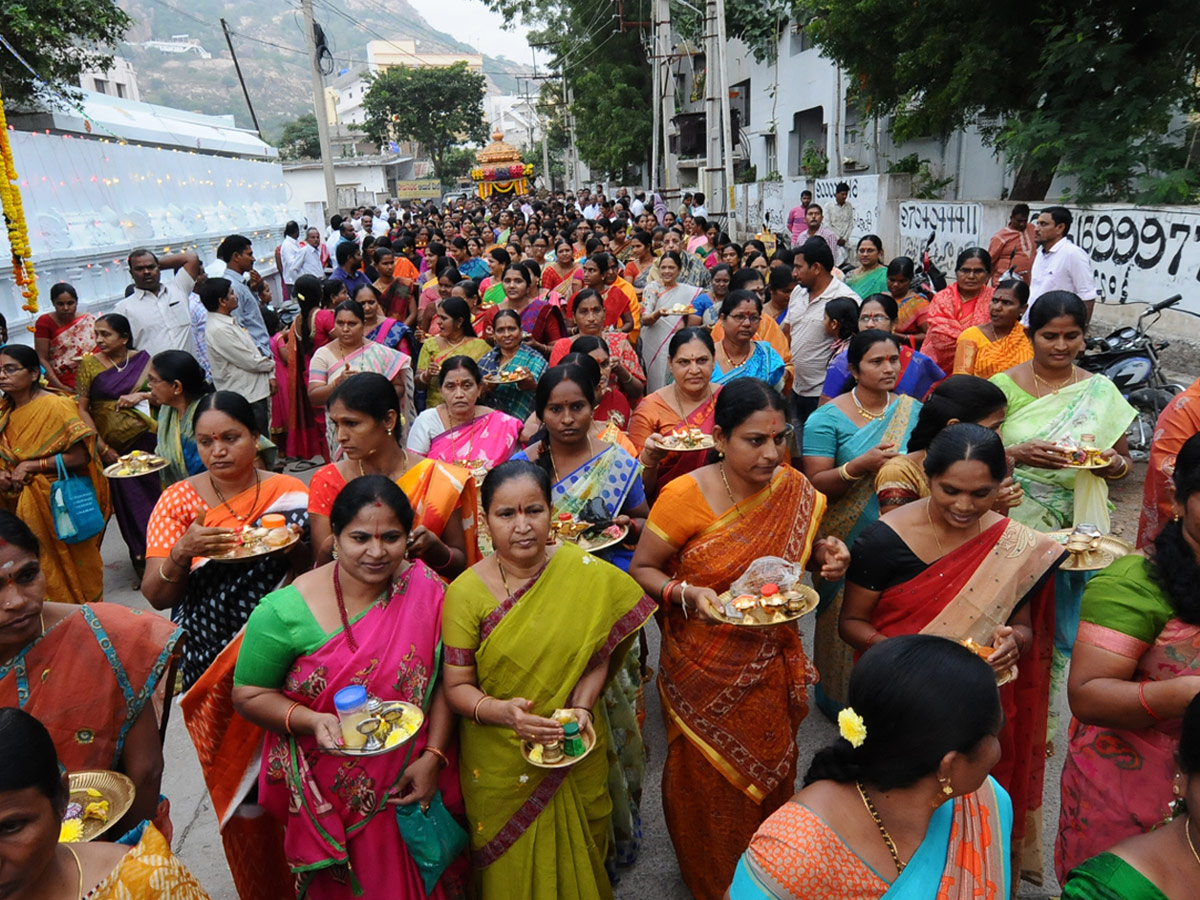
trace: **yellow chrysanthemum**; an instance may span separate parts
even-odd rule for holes
[[[839,712],[838,717],[839,734],[850,743],[853,748],[859,748],[866,739],[867,731],[864,721],[851,707],[846,707]]]
[[[78,819],[66,819],[61,823],[59,842],[72,843],[79,842],[82,836],[82,822]]]

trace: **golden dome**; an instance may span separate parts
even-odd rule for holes
[[[482,164],[511,163],[521,163],[521,156],[519,151],[502,140],[504,134],[498,130],[492,133],[492,142],[476,153],[477,161]]]

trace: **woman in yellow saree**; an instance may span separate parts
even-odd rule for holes
[[[668,729],[668,752],[663,779],[663,801],[666,820],[685,882],[696,900],[718,900],[731,882],[739,855],[760,823],[792,795],[799,755],[794,735],[808,712],[806,689],[816,678],[794,626],[743,628],[713,622],[713,601],[759,557],[772,556],[816,568],[827,578],[841,579],[850,558],[846,546],[836,538],[815,541],[826,500],[801,473],[785,465],[788,427],[780,393],[758,379],[742,378],[725,385],[717,400],[713,437],[722,459],[671,481],[658,496],[630,569],[644,589],[661,597],[660,621],[663,633],[659,688]]]
[[[103,565],[99,550],[102,533],[78,543],[65,543],[57,537],[50,505],[51,487],[55,479],[56,457],[60,456],[68,471],[90,477],[105,518],[112,512],[107,480],[100,475],[95,449],[96,434],[80,419],[74,399],[48,391],[37,382],[40,365],[34,349],[9,343],[0,354],[0,390],[6,395],[0,403],[0,505],[20,517],[36,535],[41,548],[40,561],[46,577],[48,595],[59,601],[81,603],[98,601],[103,598]]]
[[[483,504],[496,551],[456,579],[447,592],[443,611],[444,671],[448,700],[460,718],[460,780],[465,798],[477,888],[483,897],[519,895],[534,900],[596,900],[613,897],[605,867],[611,801],[607,790],[609,736],[604,715],[591,719],[596,704],[655,605],[626,574],[569,544],[547,546],[551,517],[550,478],[542,468],[516,459],[495,468],[483,482]],[[534,768],[521,757],[521,741],[545,744],[563,738],[563,728],[551,715],[558,709],[573,709],[582,729],[593,722],[596,732],[595,750],[569,768]],[[584,581],[589,586],[585,603],[577,589]]]

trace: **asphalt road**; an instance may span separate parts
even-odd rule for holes
[[[232,881],[226,865],[216,820],[207,796],[194,749],[176,707],[172,714],[166,738],[163,792],[170,800],[175,831],[174,850],[216,900],[237,900]],[[650,755],[642,803],[643,847],[637,864],[623,873],[614,894],[622,900],[692,900],[683,883],[663,819],[660,790],[662,766],[666,751],[665,731],[656,689],[648,685],[646,722],[644,736]],[[1059,895],[1052,868],[1054,838],[1059,814],[1059,784],[1065,739],[1061,732],[1054,757],[1048,760],[1043,804],[1047,884],[1039,888],[1023,883],[1019,898],[1047,898]],[[117,527],[109,528],[102,547],[108,601],[139,608],[149,608],[140,594],[132,591],[133,572]],[[1131,476],[1114,485],[1114,533],[1132,540],[1135,533],[1145,467],[1139,462]],[[798,733],[802,774],[816,751],[836,738],[836,728],[813,708]],[[648,629],[651,660],[657,670],[659,634],[653,623]],[[812,617],[807,617],[801,629],[805,647],[812,648]],[[1063,696],[1057,699],[1064,728],[1069,716]],[[295,474],[307,481],[312,471]]]

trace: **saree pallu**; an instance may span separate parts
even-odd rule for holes
[[[899,351],[900,370],[894,392],[923,400],[934,385],[945,377],[946,373],[928,357],[903,343]],[[849,368],[847,352],[843,351],[836,354],[831,360],[821,392],[826,397],[837,397],[851,389],[854,380]]]
[[[328,449],[325,443],[324,430],[313,409],[307,390],[309,358],[304,352],[298,332],[300,321],[295,319],[288,328],[273,337],[271,342],[277,365],[277,397],[286,397],[286,416],[283,422],[285,436],[282,443],[285,455],[291,458],[308,459],[319,456],[328,461]]]
[[[1072,718],[1069,729],[1069,744],[1061,781],[1061,812],[1054,864],[1060,879],[1090,857],[1109,849],[1123,839],[1152,830],[1169,814],[1173,779],[1178,770],[1174,755],[1183,728],[1181,718],[1158,720],[1152,726],[1139,729],[1122,729],[1086,724]],[[1200,675],[1200,627],[1177,619],[1175,608],[1154,581],[1149,564],[1141,557],[1131,555],[1117,561],[1089,582],[1077,641],[1136,662],[1130,681],[1140,683]]]
[[[364,372],[380,373],[391,382],[403,373],[404,396],[401,402],[401,411],[405,422],[410,423],[415,418],[414,379],[410,357],[406,354],[377,343],[367,341],[360,347],[340,358],[322,348],[314,353],[309,366],[308,378],[310,383],[333,384],[345,373],[351,375]],[[331,456],[335,461],[341,458],[342,452],[336,437],[336,425],[326,414],[325,439]]]
[[[430,459],[420,459],[396,482],[405,493],[414,511],[414,525],[422,526],[440,538],[452,515],[458,510],[462,522],[466,544],[465,552],[468,566],[478,560],[477,525],[477,490],[475,481],[467,470],[455,465]],[[347,483],[335,464],[328,464],[314,474],[309,486],[309,512],[329,517],[334,500]]]
[[[502,700],[519,696],[532,700],[534,713],[544,716],[565,705],[578,680],[600,665],[611,669],[620,662],[655,608],[653,603],[627,575],[568,544],[560,547],[539,575],[499,604],[472,569],[460,575],[447,592],[443,629],[446,665],[475,666],[480,689]],[[548,770],[531,767],[521,757],[518,739],[511,729],[460,719],[460,777],[467,808],[477,887],[483,897],[523,896],[535,900],[594,900],[613,896],[604,865],[612,804],[607,790],[609,730],[606,714],[595,717],[597,746],[586,758],[566,769]],[[589,602],[573,604],[561,602],[586,581]]]
[[[411,357],[415,355],[414,338],[413,333],[403,321],[390,317],[385,317],[376,327],[367,333],[367,339],[405,353]]]
[[[501,364],[499,348],[493,348],[479,359],[479,369],[484,376],[494,376],[504,372],[511,372],[518,368],[523,367],[529,371],[536,380],[540,380],[547,367],[545,358],[522,343],[518,348],[512,359],[505,363]],[[489,405],[500,411],[524,422],[534,410],[534,392],[521,389],[517,384],[492,385],[488,398]]]
[[[77,397],[85,398],[100,437],[120,455],[136,449],[153,454],[156,444],[156,421],[138,408],[118,409],[119,397],[146,389],[146,375],[150,362],[150,355],[142,350],[130,353],[125,366],[120,371],[114,366],[106,369],[89,353],[80,364],[76,383]],[[146,531],[151,513],[161,491],[161,479],[152,473],[138,477],[114,479],[110,482],[113,510],[135,570],[140,577],[145,565]]]
[[[600,497],[609,516],[614,517],[621,514],[628,500],[630,506],[639,505],[645,498],[640,479],[642,467],[636,458],[617,444],[609,444],[606,449],[553,485],[552,490],[552,516],[568,513],[576,518],[590,500]],[[595,554],[626,572],[632,559],[632,546],[617,545]]]
[[[1006,721],[999,735],[1002,756],[991,773],[1010,794],[1014,809],[1013,844],[1018,876],[1042,884],[1042,807],[1051,659],[1054,629],[1054,580],[1050,576],[1066,555],[1057,542],[1007,518],[933,563],[914,578],[883,591],[871,617],[872,626],[887,637],[912,633],[932,634],[959,641],[971,638],[984,647],[990,645],[995,628],[1006,623],[1028,594],[1041,584],[1031,599],[1032,641],[1018,664],[1018,678],[999,689]]]
[[[1012,805],[1004,790],[990,776],[977,791],[940,805],[931,816],[925,837],[898,877],[889,884],[872,869],[818,815],[797,802],[789,802],[762,825],[740,862],[729,893],[730,900],[807,900],[818,897],[824,900],[1005,900],[1010,892],[1009,833],[1013,815]]]
[[[38,391],[28,403],[16,409],[8,398],[0,402],[0,467],[10,471],[21,461],[64,453],[79,442],[85,447],[88,461],[85,470],[68,473],[90,479],[95,490],[98,504],[106,519],[112,513],[108,480],[101,474],[96,453],[96,434],[79,418],[76,400],[57,393]],[[50,472],[35,474],[24,487],[17,486],[15,491],[0,493],[0,507],[14,513],[28,525],[38,539],[40,564],[45,575],[47,596],[55,601],[81,603],[101,601],[103,597],[103,563],[99,552],[103,532],[84,541],[68,544],[58,539],[50,506],[51,488],[57,477],[51,463]]]
[[[428,719],[404,750],[376,757],[348,759],[319,752],[312,736],[295,737],[266,732],[258,780],[260,803],[285,826],[284,847],[288,867],[297,875],[297,897],[325,900],[383,893],[396,897],[425,897],[421,876],[397,827],[390,798],[409,761],[418,759],[428,740]],[[280,689],[286,697],[318,712],[336,715],[332,697],[351,683],[365,687],[370,695],[385,701],[401,700],[423,707],[439,676],[441,618],[444,582],[424,564],[416,561],[404,572],[388,602],[374,605],[350,626],[357,648],[350,647],[345,631],[339,628],[323,646],[296,659]],[[439,772],[438,785],[447,808],[461,815],[464,811],[453,744],[445,748],[451,764]],[[441,899],[462,894],[464,865],[454,866],[428,896]]]
[[[607,344],[611,359],[620,362],[629,373],[644,384],[646,377],[629,334],[615,331],[605,331],[600,336]],[[580,335],[559,339],[552,347],[549,362],[549,366],[556,366],[570,351],[571,344]]]
[[[492,410],[467,423],[455,426],[432,438],[427,457],[465,467],[474,474],[480,471],[486,472],[508,459],[518,445],[519,434],[523,424],[520,420],[498,411]]]
[[[137,844],[124,855],[114,870],[85,896],[90,900],[210,900],[209,896],[191,872],[172,854],[168,840],[152,825],[147,825]]]
[[[629,426],[629,435],[639,454],[644,447],[647,438],[652,434],[665,435],[681,428],[699,427],[705,434],[711,435],[715,424],[715,406],[719,390],[714,390],[711,396],[683,419],[657,392],[645,397],[634,411]],[[681,452],[671,451],[659,463],[656,489],[655,493],[660,492],[664,486],[673,480],[706,464],[707,454],[702,452]]]
[[[59,325],[50,314],[41,315],[35,324],[35,337],[45,337],[49,339],[49,349],[48,360],[55,376],[66,386],[72,388],[76,387],[76,375],[83,356],[93,351],[96,346],[95,329],[96,319],[91,314],[83,313],[66,325]]]
[[[545,267],[542,272],[540,284],[543,289],[550,290],[557,290],[560,285],[566,285],[566,290],[558,292],[568,296],[573,295],[582,285],[582,269],[577,265],[573,265],[572,269],[564,275],[560,272],[555,264],[550,264]],[[574,282],[579,282],[577,286]]]
[[[237,634],[260,598],[279,586],[291,571],[287,554],[271,554],[246,560],[217,562],[201,557],[193,558],[183,598],[175,605],[173,618],[188,632],[181,669],[183,686],[190,687]],[[239,529],[259,525],[263,515],[274,513],[283,515],[288,523],[300,526],[307,541],[307,487],[293,476],[263,474],[259,489],[250,488],[212,509],[189,482],[181,482],[164,491],[152,515],[148,535],[147,557],[165,558],[201,510],[205,512],[206,527]]]
[[[149,702],[160,708],[167,688],[164,676],[183,636],[183,630],[160,615],[110,604],[81,605],[24,648],[13,659],[0,666],[0,707],[21,707],[41,721],[53,739],[60,764],[68,771],[99,769],[120,770],[126,735]]]
[[[647,381],[647,391],[653,392],[670,383],[668,346],[672,335],[686,324],[686,317],[667,315],[649,324],[645,324],[644,317],[661,309],[668,309],[678,304],[693,305],[704,293],[701,288],[681,283],[666,291],[658,281],[647,286],[642,299],[642,319],[641,336]]]
[[[697,900],[718,900],[731,881],[739,855],[760,823],[792,795],[798,756],[795,735],[808,710],[806,691],[815,678],[794,624],[758,630],[715,625],[684,615],[681,606],[672,604],[659,609],[662,637],[659,689],[668,731],[668,751],[662,786],[665,817],[685,883]],[[805,567],[825,508],[825,498],[798,471],[782,467],[767,487],[728,510],[681,546],[671,576],[723,592],[760,556],[775,555]],[[675,490],[659,499],[647,527],[674,546],[679,546],[654,521],[676,516],[669,507],[675,502],[704,503],[698,488]]]
[[[918,292],[914,292],[899,302],[898,317],[894,330],[897,334],[912,335],[919,333],[922,325],[926,324],[928,315],[929,301],[926,297]]]
[[[832,583],[818,576],[813,579],[820,598],[815,627],[814,662],[821,679],[815,689],[815,699],[818,707],[833,720],[845,702],[853,659],[852,651],[839,635],[838,626],[845,585],[844,579]],[[856,458],[882,442],[892,442],[898,452],[903,453],[919,412],[920,404],[910,397],[902,394],[882,418],[869,423],[848,435],[839,434],[833,456],[835,466],[840,466]],[[879,517],[879,503],[873,478],[856,480],[843,496],[831,504],[824,521],[824,534],[840,538],[848,547],[852,547],[859,534]],[[824,431],[823,418],[828,417],[836,423],[839,417],[849,423],[843,413],[830,403],[813,412],[805,424],[804,456],[828,456],[830,448],[823,445],[815,449],[813,442],[819,430]]]
[[[766,342],[756,340],[752,342],[753,351],[741,365],[724,372],[719,365],[714,365],[712,380],[713,385],[724,385],[735,379],[746,377],[756,378],[765,382],[777,391],[782,391],[785,379],[785,364],[776,351]]]
[[[862,273],[855,270],[846,275],[845,282],[860,298],[864,299],[876,293],[887,293],[887,265],[878,265],[868,273]]]
[[[964,329],[986,323],[990,318],[990,302],[994,289],[990,286],[984,286],[973,300],[963,302],[957,282],[937,293],[930,302],[927,316],[928,328],[921,350],[928,356],[944,371],[952,371],[957,339]]]
[[[1098,448],[1109,449],[1120,439],[1136,414],[1110,380],[1101,375],[1095,375],[1040,398],[1028,394],[1003,372],[991,379],[1008,397],[1008,412],[1000,434],[1007,446],[1033,440],[1081,442],[1083,434],[1092,435]],[[1024,491],[1024,501],[1010,511],[1013,519],[1041,531],[1056,530],[1084,522],[1095,524],[1106,534],[1110,529],[1107,483],[1087,470],[1063,469],[1043,469],[1017,465],[1012,474]]]
[[[1141,548],[1152,542],[1164,524],[1172,518],[1172,480],[1177,454],[1188,438],[1200,431],[1200,378],[1170,401],[1158,418],[1153,434],[1143,495],[1143,502],[1138,524],[1137,546]]]
[[[1024,326],[1018,322],[1013,327],[1012,331],[1001,340],[991,341],[977,325],[963,331],[957,341],[954,361],[953,374],[968,374],[983,378],[987,378],[1015,367],[1033,358],[1033,350]]]

